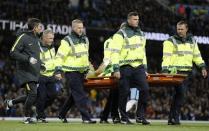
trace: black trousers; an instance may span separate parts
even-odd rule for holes
[[[140,119],[144,119],[145,117],[145,113],[147,105],[147,103],[149,95],[149,88],[148,83],[146,79],[146,76],[144,66],[140,65],[142,66],[135,67],[135,68],[128,65],[120,67],[121,78],[119,81],[119,109],[121,116],[121,120],[123,120],[125,121],[129,119],[126,111],[126,107],[127,101],[130,91],[131,86],[139,87],[138,88],[139,91],[138,106],[136,113],[136,117],[137,117]]]
[[[73,105],[74,107],[75,103],[72,95],[71,95],[69,96],[68,96],[64,103],[59,112],[59,116],[62,118],[65,118],[67,113],[72,107]]]
[[[181,121],[180,120],[180,110],[182,106],[185,102],[185,93],[190,85],[192,81],[192,73],[188,73],[188,77],[184,80],[182,84],[179,86],[173,87],[175,88],[175,92],[173,93],[173,97],[171,103],[169,116],[169,120],[173,119],[177,122]]]
[[[26,95],[21,96],[13,100],[12,101],[13,104],[24,103],[24,109],[25,117],[30,117],[34,114],[33,113],[31,108],[34,103],[35,103],[37,96],[37,84],[38,86],[37,82],[30,82],[23,85],[23,86],[26,90]]]
[[[90,102],[85,91],[84,90],[84,74],[79,72],[67,72],[65,75],[66,78],[68,82],[67,83],[67,87],[71,89],[69,95],[69,96],[65,102],[59,113],[60,117],[64,118],[66,115],[68,110],[75,104],[78,109],[80,112],[83,120],[90,120],[91,118],[90,112],[91,106]]]
[[[110,89],[109,95],[107,99],[107,102],[103,111],[101,114],[100,118],[101,120],[105,120],[105,122],[108,118],[110,112],[111,114],[112,119],[119,118],[118,105],[118,98],[119,92],[118,94],[118,89]]]
[[[39,79],[39,86],[37,92],[36,110],[37,112],[37,118],[46,118],[46,116],[44,112],[45,108],[52,104],[55,99],[57,96],[59,92],[56,88],[55,84],[57,83],[55,82],[59,82],[53,77],[41,76]]]

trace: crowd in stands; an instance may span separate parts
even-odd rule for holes
[[[40,19],[45,23],[70,24],[71,20],[78,17],[84,20],[87,27],[96,27],[110,29],[117,29],[122,22],[125,21],[127,13],[131,11],[137,11],[141,13],[140,22],[143,30],[147,31],[158,32],[162,32],[172,34],[175,32],[175,26],[176,22],[183,18],[189,18],[185,15],[177,14],[164,7],[154,0],[138,0],[140,1],[132,0],[71,0],[47,0],[43,1],[39,0],[0,0],[0,18],[3,19],[18,20],[23,21],[30,17],[36,17]],[[202,30],[203,28],[208,31],[209,27],[208,23],[209,17],[196,17],[188,20],[191,25],[191,31],[196,35],[208,35],[208,32]],[[183,13],[185,12],[183,8]]]
[[[186,18],[189,22],[190,24],[190,28],[191,28],[193,33],[198,33],[198,35],[207,35],[209,34],[205,31],[209,29],[209,26],[207,24],[209,21],[209,1],[207,0],[190,0],[192,1],[184,0],[178,0],[175,2],[171,1],[170,4],[171,9],[176,13],[182,17]],[[203,26],[204,28],[206,30],[203,30]]]
[[[80,17],[84,20],[87,27],[92,27],[106,29],[117,29],[121,22],[123,22],[126,18],[127,12],[136,10],[141,13],[141,20],[140,24],[143,30],[155,32],[162,32],[171,34],[175,32],[175,25],[177,21],[183,17],[164,8],[156,2],[152,0],[108,0],[43,0],[0,0],[0,19],[18,20],[21,21],[26,20],[30,17],[36,17],[47,23],[69,24],[75,18]],[[9,56],[9,51],[15,39],[8,36],[1,35],[0,38],[0,116],[23,116],[23,105],[19,104],[15,107],[8,111],[6,111],[4,104],[4,99],[11,99],[23,94],[24,90],[16,86],[15,82],[16,80],[14,76],[15,67]],[[193,82],[187,92],[186,103],[183,107],[182,110],[181,118],[185,120],[209,120],[209,105],[208,101],[209,97],[209,91],[208,80],[204,80],[198,75],[193,78]],[[148,118],[155,119],[165,119],[168,117],[169,105],[173,88],[169,87],[151,87],[150,90],[151,93],[148,110],[147,108]],[[100,91],[94,90],[88,90],[89,98],[91,99],[93,107],[92,110],[93,117],[98,118],[105,105],[108,94],[107,90]],[[190,19],[191,29],[195,35],[209,35],[209,33],[205,30],[209,30],[208,19],[200,17]],[[47,110],[47,115],[50,117],[57,117],[59,108],[64,101],[67,95],[65,87],[53,104]],[[156,56],[148,56],[148,71],[151,73],[156,73],[160,72],[160,55]],[[77,109],[73,108],[68,114],[68,117],[74,118],[75,117],[81,117]],[[97,58],[101,60],[103,58]]]
[[[174,4],[179,3],[193,5],[197,5],[204,6],[209,4],[209,1],[207,0],[169,0],[170,2],[170,4]]]

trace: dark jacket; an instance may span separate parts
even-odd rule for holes
[[[40,58],[40,48],[38,44],[39,40],[40,39],[36,36],[35,36],[33,32],[29,32],[22,32],[17,38],[17,39],[10,52],[11,57],[16,61],[16,73],[15,75],[18,80],[18,85],[21,86],[26,83],[31,82],[38,82],[39,77],[40,73],[40,67],[41,63]],[[33,57],[39,61],[35,64],[31,64],[29,61],[30,56],[31,57]]]

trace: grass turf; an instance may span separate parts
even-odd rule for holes
[[[83,124],[79,122],[73,122],[65,124],[65,123],[58,122],[54,122],[50,121],[49,123],[26,124],[21,123],[23,122],[17,121],[0,121],[0,131],[209,131],[209,124],[207,123],[183,123],[182,125],[178,126],[168,126],[167,123],[153,123],[150,125],[146,126],[139,124],[130,125],[126,125],[116,124],[117,125],[111,124]]]

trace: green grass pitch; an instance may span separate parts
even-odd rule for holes
[[[169,126],[165,123],[163,123],[155,122],[150,125],[146,126],[139,124],[130,125],[112,124],[83,124],[80,122],[73,122],[65,124],[65,123],[50,121],[49,123],[25,124],[24,124],[20,121],[2,121],[4,120],[0,121],[0,131],[209,131],[209,124],[207,123],[193,123],[195,122],[189,123],[183,123],[182,125],[178,126]]]

